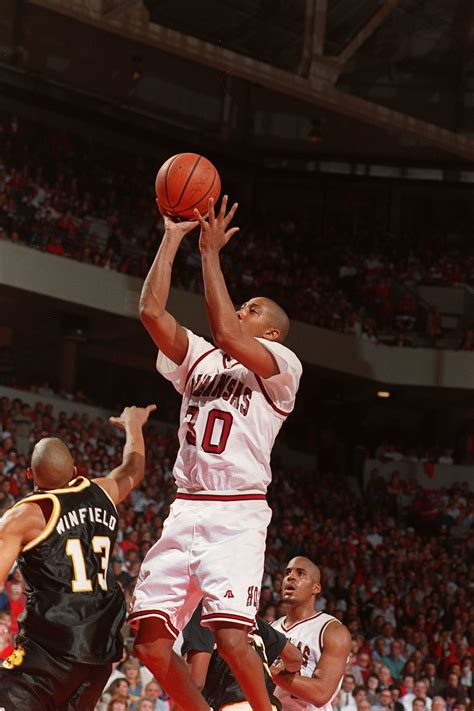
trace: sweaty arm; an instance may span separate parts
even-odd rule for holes
[[[312,677],[305,677],[300,675],[284,672],[273,677],[274,682],[286,691],[308,703],[321,707],[328,703],[332,698],[344,674],[348,657],[351,649],[351,635],[345,626],[336,622],[331,622],[326,629],[324,635],[324,644],[322,654]]]
[[[110,422],[119,428],[124,430],[126,439],[124,447],[122,464],[112,470],[107,477],[95,479],[95,483],[105,490],[116,504],[124,500],[134,488],[140,484],[144,477],[145,465],[145,446],[142,428],[147,421],[150,413],[156,409],[156,405],[150,405],[146,408],[126,407],[119,418],[111,417]]]
[[[0,548],[1,552],[0,561],[0,588],[3,586],[16,559],[21,552],[24,546],[38,536],[44,528],[46,524],[46,520],[41,507],[39,504],[32,502],[20,505],[8,510],[0,520]]]
[[[181,364],[185,358],[188,346],[188,338],[185,330],[166,309],[171,282],[172,269],[175,257],[183,237],[195,227],[197,223],[193,222],[173,223],[170,218],[165,217],[165,231],[161,245],[143,285],[140,300],[140,319],[152,338],[157,347],[171,360],[177,365]]]

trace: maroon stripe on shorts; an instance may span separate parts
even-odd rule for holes
[[[255,618],[249,618],[231,613],[227,613],[213,613],[201,616],[201,620],[208,622],[223,620],[227,620],[235,622],[240,622],[245,624],[254,625],[255,623]]]
[[[178,493],[175,499],[189,500],[196,501],[200,500],[205,501],[220,501],[222,502],[231,501],[267,500],[265,494],[238,494],[234,495],[206,494],[192,494]]]
[[[142,618],[153,617],[157,617],[163,620],[165,624],[169,629],[176,637],[179,635],[179,631],[173,624],[169,616],[166,612],[158,610],[142,610],[128,615],[127,622],[132,623],[141,619]]]

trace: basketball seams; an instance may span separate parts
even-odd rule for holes
[[[158,206],[163,214],[184,219],[193,219],[193,209],[197,207],[203,214],[207,212],[207,206],[210,195],[217,200],[221,190],[221,181],[219,173],[214,165],[204,156],[197,154],[179,153],[168,160],[159,171],[155,182]],[[186,168],[188,174],[182,183],[183,176],[186,172]],[[187,205],[184,200],[192,200]]]
[[[216,169],[214,167],[214,174],[213,179],[209,188],[208,189],[199,199],[189,206],[181,208],[180,209],[184,212],[186,212],[192,209],[201,203],[209,194],[213,188],[216,181],[216,178],[218,174]]]
[[[192,176],[202,158],[200,154],[191,169],[181,190],[181,192],[177,201],[173,206],[169,203],[172,209],[176,208],[180,203],[185,193]],[[168,178],[168,174],[166,180],[166,182]],[[166,191],[167,189],[167,183],[166,185]]]
[[[167,167],[166,172],[164,178],[164,184],[166,199],[167,206],[169,206],[172,210],[171,205],[171,204],[168,193],[168,178],[169,172],[172,166],[176,160],[181,154],[177,154],[177,155],[173,157],[170,161],[169,165]]]

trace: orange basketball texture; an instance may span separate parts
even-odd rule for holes
[[[208,202],[211,197],[217,202],[221,189],[221,183],[219,173],[213,164],[203,156],[193,153],[182,153],[171,157],[162,165],[158,172],[155,183],[155,190],[161,212],[172,217],[194,219],[194,211],[196,207],[204,216],[208,211]]]

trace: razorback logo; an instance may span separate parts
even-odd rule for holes
[[[234,594],[233,594],[232,590],[227,590],[224,595],[225,598],[234,598]]]

